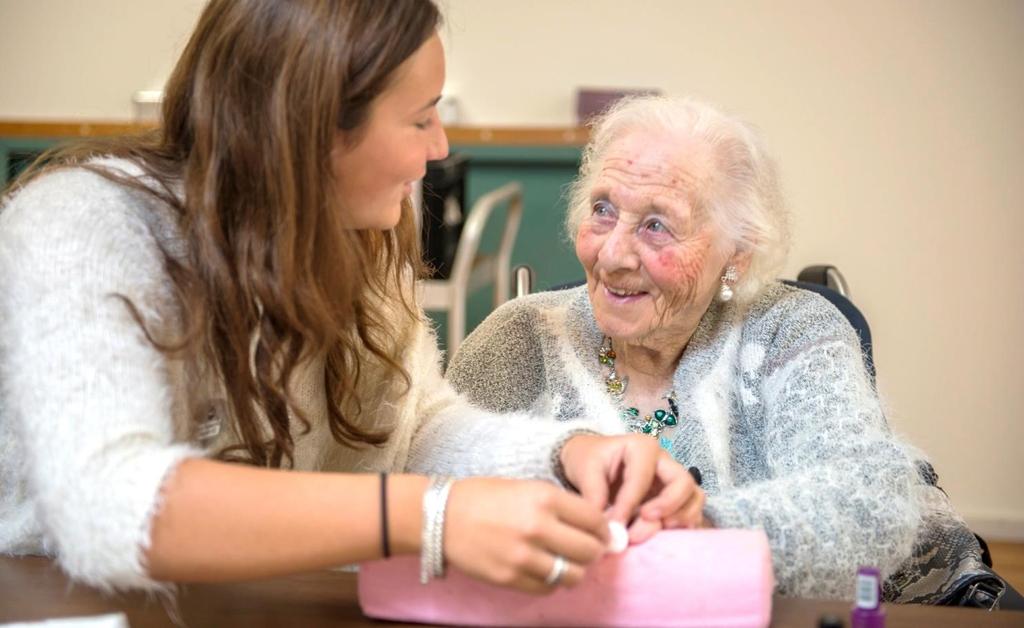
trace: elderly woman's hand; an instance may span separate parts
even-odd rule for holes
[[[568,441],[562,450],[561,457],[566,476],[580,491],[584,499],[602,509],[610,507],[609,518],[624,523],[633,522],[630,526],[630,543],[641,543],[663,528],[704,528],[703,510],[705,495],[688,471],[659,446],[655,439],[635,434],[615,437],[580,435]]]

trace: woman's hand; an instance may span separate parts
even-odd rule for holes
[[[569,440],[563,448],[561,457],[566,476],[580,491],[584,499],[601,511],[610,506],[610,518],[625,524],[633,520],[630,529],[630,543],[644,542],[660,529],[704,527],[703,510],[705,495],[688,471],[661,448],[656,440],[648,436],[634,434],[622,436],[579,435]]]
[[[452,487],[446,511],[444,545],[446,559],[465,573],[485,581],[534,593],[548,592],[554,588],[544,582],[551,575],[557,555],[565,558],[568,568],[556,584],[573,586],[584,576],[584,567],[603,555],[608,542],[607,522],[600,507],[546,482],[483,478],[468,478],[456,482]]]

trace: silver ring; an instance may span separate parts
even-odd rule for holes
[[[554,586],[558,584],[564,576],[568,569],[568,565],[566,559],[560,555],[556,555],[552,568],[545,580],[545,585],[550,586]]]

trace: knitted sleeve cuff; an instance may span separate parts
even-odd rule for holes
[[[82,486],[104,486],[97,495],[85,496],[55,506],[51,501],[45,521],[56,547],[56,559],[65,572],[74,579],[103,590],[134,589],[157,591],[173,591],[173,585],[155,580],[148,575],[145,557],[151,543],[151,530],[153,519],[160,509],[163,489],[180,463],[186,459],[202,457],[204,452],[189,445],[179,444],[153,450],[137,451],[117,462],[119,469],[98,469],[95,481],[83,482]]]

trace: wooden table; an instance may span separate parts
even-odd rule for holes
[[[351,573],[327,571],[248,583],[183,586],[179,595],[180,614],[188,628],[214,627],[221,628],[241,627],[254,628],[283,626],[309,628],[348,626],[384,628],[419,625],[380,622],[366,618],[360,612],[356,594],[356,575]],[[140,594],[124,594],[108,597],[81,585],[72,585],[51,560],[40,558],[18,558],[0,557],[0,623],[61,617],[122,612],[126,614],[131,628],[174,627],[161,601]],[[887,628],[951,627],[956,626],[985,627],[1024,626],[1024,613],[1004,611],[990,613],[971,609],[887,605]],[[819,617],[826,612],[838,615],[849,625],[849,604],[844,602],[775,598],[772,626],[778,628],[816,628]]]

